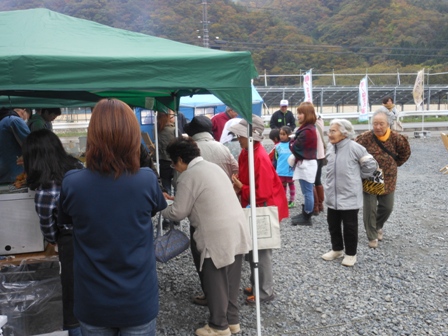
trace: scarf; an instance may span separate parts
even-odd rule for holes
[[[389,127],[386,132],[383,136],[379,137],[381,136],[377,136],[378,139],[383,142],[387,141],[390,136],[391,132],[391,130]]]

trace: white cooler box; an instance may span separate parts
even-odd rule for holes
[[[0,255],[9,255],[44,251],[45,247],[43,236],[40,229],[39,219],[35,210],[34,199],[35,191],[29,191],[21,193],[5,193],[5,189],[9,186],[1,186],[0,201]]]

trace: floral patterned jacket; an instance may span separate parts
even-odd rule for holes
[[[375,158],[379,165],[379,168],[383,170],[385,186],[385,194],[389,194],[395,191],[397,179],[398,167],[404,164],[409,158],[411,154],[410,145],[406,137],[392,130],[389,139],[383,142],[384,147],[397,156],[396,160],[382,149],[377,143],[374,138],[375,136],[373,131],[366,131],[358,136],[355,140],[360,144],[366,148],[367,152],[371,154]]]

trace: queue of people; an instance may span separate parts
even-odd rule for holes
[[[188,216],[190,224],[191,250],[203,293],[192,297],[193,302],[208,307],[210,313],[207,325],[196,330],[196,335],[229,335],[240,332],[238,299],[244,256],[251,266],[250,285],[244,289],[247,305],[256,304],[254,271],[258,266],[260,302],[265,303],[275,299],[272,249],[258,250],[258,265],[254,264],[249,227],[242,209],[251,206],[277,206],[279,222],[289,217],[289,208],[294,207],[295,191],[293,180],[299,180],[304,200],[301,214],[291,218],[292,225],[311,225],[311,215],[322,212],[324,199],[327,206],[327,221],[332,249],[321,257],[328,261],[343,258],[342,265],[350,267],[357,263],[358,227],[358,211],[363,206],[363,219],[370,247],[375,249],[383,236],[383,226],[392,212],[398,169],[410,156],[410,147],[406,137],[390,129],[392,121],[386,108],[381,108],[372,115],[373,131],[363,133],[354,140],[354,127],[345,119],[332,119],[328,133],[329,144],[325,144],[323,126],[312,103],[304,102],[297,109],[299,126],[293,136],[291,127],[283,125],[272,137],[277,141],[272,160],[262,145],[264,128],[263,119],[252,115],[252,138],[254,142],[255,204],[250,203],[248,122],[243,119],[235,120],[227,131],[237,137],[241,150],[237,162],[227,147],[214,138],[213,121],[204,116],[197,116],[182,129],[188,136],[174,137],[173,110],[161,121],[159,135],[167,134],[167,141],[159,141],[163,146],[165,165],[179,174],[175,187],[175,196],[164,193],[173,186],[144,165],[154,169],[153,162],[141,145],[139,125],[131,108],[117,99],[102,99],[93,110],[87,138],[86,169],[75,159],[66,154],[58,137],[46,127],[31,133],[17,111],[0,110],[0,125],[7,122],[23,132],[22,145],[17,145],[17,156],[23,154],[29,187],[36,190],[36,209],[45,239],[52,244],[58,244],[63,294],[63,326],[71,335],[132,334],[155,335],[158,306],[158,288],[153,242],[152,218],[158,211],[168,220],[179,221]],[[380,195],[370,194],[362,190],[362,179],[370,177],[381,168],[385,178],[385,192]],[[320,181],[324,158],[326,162],[326,180]],[[174,200],[168,207],[166,199]]]

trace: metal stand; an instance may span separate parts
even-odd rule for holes
[[[417,138],[424,138],[431,137],[431,132],[429,131],[414,131],[414,137]]]

